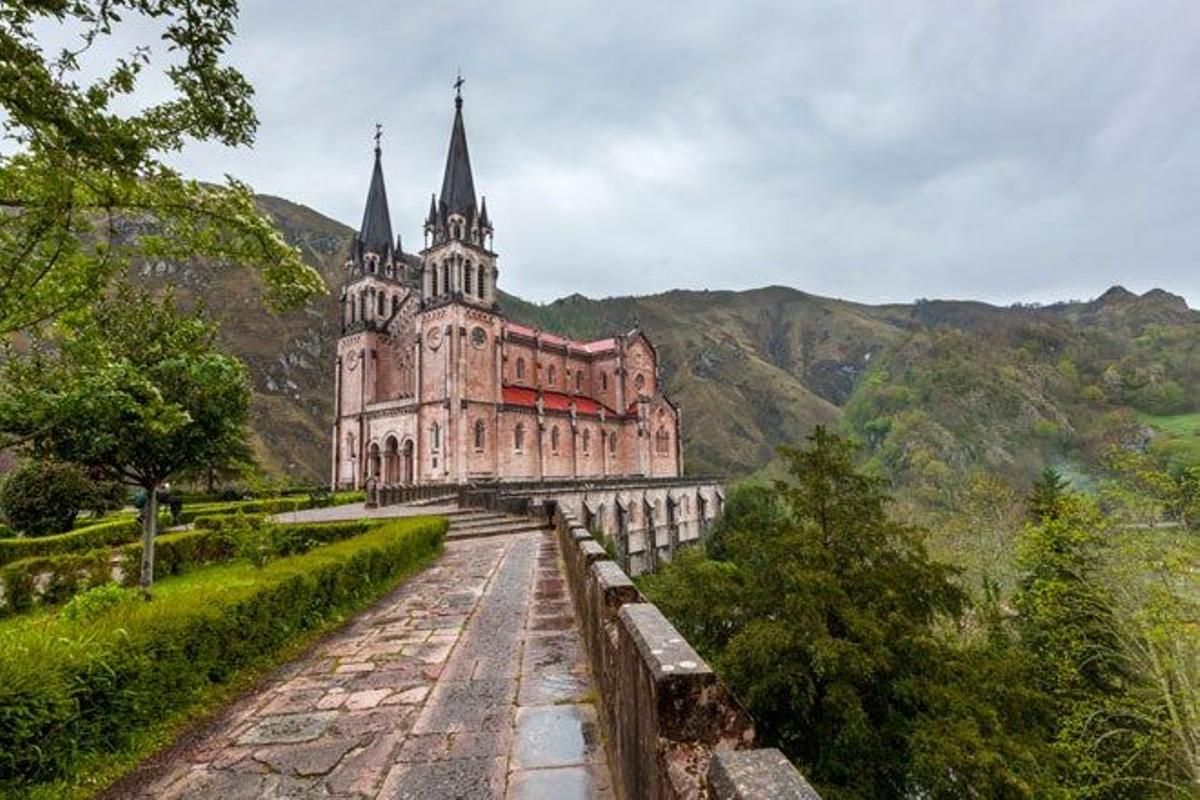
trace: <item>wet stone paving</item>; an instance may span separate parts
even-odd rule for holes
[[[593,704],[589,673],[551,534],[537,532],[449,543],[443,558],[296,662],[285,667],[225,713],[195,741],[186,741],[115,788],[118,797],[169,798],[559,798],[611,798],[611,784]]]

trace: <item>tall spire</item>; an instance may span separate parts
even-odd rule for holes
[[[393,252],[394,242],[381,163],[381,151],[380,140],[382,133],[382,125],[376,124],[373,170],[361,227],[358,237],[359,256],[366,252],[372,252],[378,255],[381,260],[386,260]]]
[[[456,81],[455,114],[440,197],[441,210],[446,214],[458,213],[470,218],[474,216],[476,209],[476,199],[462,114],[462,103],[461,88],[463,81],[460,75]]]

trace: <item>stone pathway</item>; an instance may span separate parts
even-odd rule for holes
[[[169,798],[509,798],[610,798],[611,784],[591,695],[590,678],[552,534],[538,532],[449,543],[442,559],[298,661],[281,670],[251,695],[242,699],[194,741],[186,741],[112,788],[108,797]]]

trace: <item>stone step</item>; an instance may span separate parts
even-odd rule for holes
[[[499,514],[469,518],[451,518],[452,527],[459,528],[487,527],[502,523],[521,522],[526,522],[529,518],[519,517],[511,517],[506,515]]]
[[[545,530],[549,530],[549,526],[535,521],[527,521],[518,523],[508,523],[488,528],[476,528],[464,530],[452,527],[448,533],[446,538],[456,540],[502,536]]]
[[[405,504],[414,507],[421,507],[433,505],[439,505],[457,501],[457,494],[449,494],[444,496],[411,501]]]

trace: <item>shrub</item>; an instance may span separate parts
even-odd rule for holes
[[[62,608],[62,615],[65,620],[76,623],[89,621],[98,617],[120,604],[141,598],[139,593],[115,583],[109,582],[93,588],[74,597]]]
[[[31,460],[23,463],[8,474],[0,485],[0,507],[9,525],[27,536],[36,537],[56,534],[70,530],[79,511],[88,506],[94,498],[95,486],[77,465],[56,462]]]
[[[154,602],[118,604],[88,621],[70,621],[62,615],[8,632],[0,649],[0,789],[71,777],[90,759],[96,759],[128,745],[134,737],[169,716],[194,707],[241,669],[258,665],[294,640],[338,614],[366,604],[399,577],[421,568],[437,552],[447,527],[445,519],[419,518],[390,521],[359,537],[274,562],[259,570],[238,566],[220,567],[208,581],[201,575],[160,584]]]

